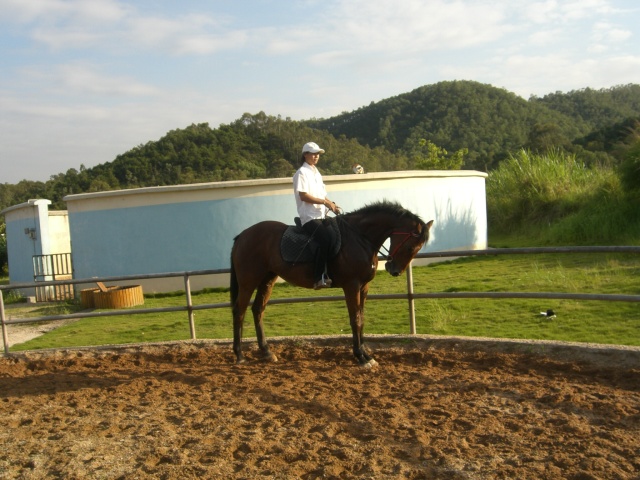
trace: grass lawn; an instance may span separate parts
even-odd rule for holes
[[[561,300],[483,299],[430,299],[416,301],[416,321],[418,334],[454,335],[522,339],[544,339],[609,344],[640,345],[640,308],[639,303]],[[414,292],[452,292],[465,291],[602,293],[639,295],[640,291],[640,257],[629,254],[543,254],[539,255],[510,255],[472,257],[413,268]],[[23,344],[12,347],[12,351],[44,348],[177,340],[190,338],[187,312],[162,313],[84,319],[69,324]],[[267,337],[295,335],[346,334],[350,329],[346,308],[342,300],[334,302],[313,302],[267,306],[265,328]],[[407,301],[383,301],[373,300],[367,303],[365,333],[382,334],[409,334],[409,321]],[[199,339],[229,338],[233,335],[230,308],[195,311],[196,334]],[[406,277],[393,278],[381,270],[371,284],[370,294],[406,293]],[[300,297],[331,294],[342,297],[342,290],[311,291],[279,283],[274,290],[273,298]],[[229,302],[229,292],[220,290],[193,294],[194,305]],[[177,305],[185,305],[185,295],[146,297],[144,308]],[[245,337],[256,337],[249,311],[245,327]],[[539,314],[550,308],[556,312],[557,318],[549,319]]]

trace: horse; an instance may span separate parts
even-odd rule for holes
[[[369,369],[378,363],[365,351],[363,335],[364,321],[364,307],[370,283],[376,275],[379,251],[386,240],[390,240],[385,266],[385,270],[393,276],[400,276],[428,239],[433,220],[425,223],[419,216],[407,210],[397,203],[383,200],[334,217],[339,227],[341,245],[337,254],[327,262],[327,271],[333,282],[331,286],[342,288],[348,310],[353,340],[353,353],[359,365]],[[291,284],[306,288],[313,288],[313,262],[287,262],[282,257],[280,244],[288,225],[274,221],[262,221],[246,229],[235,237],[231,253],[230,294],[233,322],[233,348],[237,363],[244,363],[241,347],[244,318],[254,290],[256,294],[251,308],[253,315],[258,345],[264,360],[277,361],[276,355],[271,352],[265,337],[263,325],[264,312],[276,280],[280,277]]]

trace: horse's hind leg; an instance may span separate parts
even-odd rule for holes
[[[252,308],[258,344],[264,359],[269,361],[276,362],[278,357],[270,351],[266,339],[264,332],[263,322],[265,307],[268,302],[278,276],[269,272],[258,286]]]
[[[244,359],[242,353],[241,348],[243,333],[243,326],[245,314],[251,297],[251,292],[240,291],[232,306],[233,324],[233,334],[234,338],[233,345],[233,350],[235,354],[237,363],[243,363]]]

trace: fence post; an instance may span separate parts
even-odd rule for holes
[[[409,310],[410,328],[410,334],[416,334],[415,306],[414,296],[412,268],[412,262],[410,262],[408,267],[406,271],[407,283],[407,294]]]
[[[4,349],[5,355],[9,355],[9,348],[7,328],[5,314],[5,310],[3,296],[3,292],[4,291],[0,290],[0,319],[2,330]]]
[[[192,300],[190,286],[190,279],[189,275],[186,271],[184,275],[185,290],[187,306],[188,315],[190,331],[191,339],[194,340],[196,339],[194,316]]]

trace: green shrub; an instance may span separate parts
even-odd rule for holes
[[[500,167],[489,174],[487,181],[487,206],[490,234],[500,236],[517,236],[534,239],[537,244],[593,244],[639,243],[640,214],[622,187],[620,179],[612,168],[601,166],[588,167],[572,154],[559,151],[550,151],[545,154],[535,154],[522,150],[501,163]]]
[[[634,196],[640,196],[640,139],[625,152],[624,157],[619,169],[621,181],[626,190]]]
[[[26,298],[17,290],[2,290],[3,300],[5,305],[17,303],[22,303],[26,302]]]

